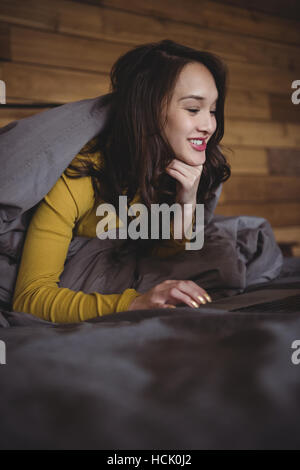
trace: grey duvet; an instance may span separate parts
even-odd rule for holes
[[[109,111],[109,94],[97,98],[68,104],[10,124],[0,130],[0,301],[2,308],[0,315],[0,338],[6,345],[6,364],[0,365],[0,448],[95,448],[99,449],[154,448],[161,449],[285,447],[299,446],[299,371],[290,359],[292,341],[300,336],[300,320],[298,315],[217,314],[207,305],[195,310],[180,305],[177,309],[124,312],[76,324],[51,323],[25,313],[11,311],[11,300],[26,231],[35,207],[53,185],[83,145],[102,130]],[[285,276],[300,276],[299,262],[288,272],[270,225],[266,219],[243,215],[236,217],[217,216],[213,213],[223,188],[221,184],[213,198],[205,207],[205,232],[203,249],[196,251],[187,251],[176,257],[163,260],[149,257],[136,258],[129,253],[123,262],[112,261],[113,250],[122,240],[105,240],[73,237],[59,285],[88,293],[96,290],[104,294],[120,292],[129,287],[144,292],[165,279],[191,279],[207,290],[214,299],[239,294],[249,287],[263,283],[284,282]]]

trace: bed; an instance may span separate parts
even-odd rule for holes
[[[79,323],[52,323],[24,312],[14,312],[11,308],[11,299],[27,227],[38,203],[51,188],[83,145],[101,131],[109,114],[109,94],[104,96],[68,104],[10,124],[0,130],[0,298],[0,336],[2,356],[0,360],[0,449],[164,449],[271,448],[298,448],[300,439],[299,426],[300,366],[292,361],[292,343],[300,339],[300,312],[274,314],[241,312],[214,313],[211,306],[203,305],[198,310],[182,305],[174,309],[159,309],[117,313]],[[59,285],[88,293],[94,289],[105,294],[119,292],[130,287],[143,292],[165,279],[191,279],[206,289],[214,300],[233,297],[250,289],[259,291],[261,284],[290,289],[300,282],[300,258],[285,258],[275,240],[271,226],[265,218],[244,216],[227,217],[213,214],[222,190],[222,184],[205,207],[205,242],[202,250],[185,252],[173,259],[164,260],[147,257],[137,259],[129,255],[120,265],[112,263],[112,253],[118,240],[104,240],[73,237]]]
[[[300,312],[291,314],[242,313],[214,314],[204,305],[200,309],[184,308],[122,312],[77,324],[52,325],[28,314],[1,311],[0,339],[6,343],[6,364],[0,365],[1,389],[0,412],[0,449],[254,449],[299,448],[300,366],[292,362],[292,342],[300,338]],[[285,258],[281,274],[276,281],[287,288],[300,280],[300,258]]]

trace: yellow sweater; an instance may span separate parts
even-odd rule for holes
[[[96,216],[96,208],[101,201],[95,199],[91,178],[89,176],[76,179],[69,178],[64,172],[50,191],[39,204],[29,225],[25,241],[13,298],[13,310],[32,314],[49,321],[56,322],[70,323],[84,321],[96,317],[117,312],[126,311],[133,299],[142,294],[133,289],[127,289],[121,293],[106,295],[96,292],[88,294],[81,291],[74,291],[68,288],[62,288],[58,287],[60,276],[63,271],[68,249],[73,236],[96,237],[96,226],[102,217]],[[174,239],[173,228],[171,225],[171,240],[160,240],[159,245],[154,248],[154,255],[163,258],[174,255],[185,249],[186,239],[180,240]],[[136,195],[131,205],[140,200]],[[117,219],[116,227],[120,226]]]

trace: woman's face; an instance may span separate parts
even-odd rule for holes
[[[164,130],[166,136],[175,153],[175,157],[190,165],[199,165],[205,163],[206,155],[205,149],[208,141],[215,131],[217,126],[215,114],[218,91],[212,74],[205,66],[196,62],[187,64],[182,70],[178,78],[167,113],[167,120]],[[190,95],[194,95],[194,97],[187,97]]]

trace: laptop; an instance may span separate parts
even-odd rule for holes
[[[292,282],[286,283],[283,278],[281,282],[267,283],[250,288],[246,291],[240,294],[229,297],[225,297],[207,304],[199,306],[199,309],[206,313],[250,312],[255,313],[300,313],[300,277],[296,278],[294,277]]]

